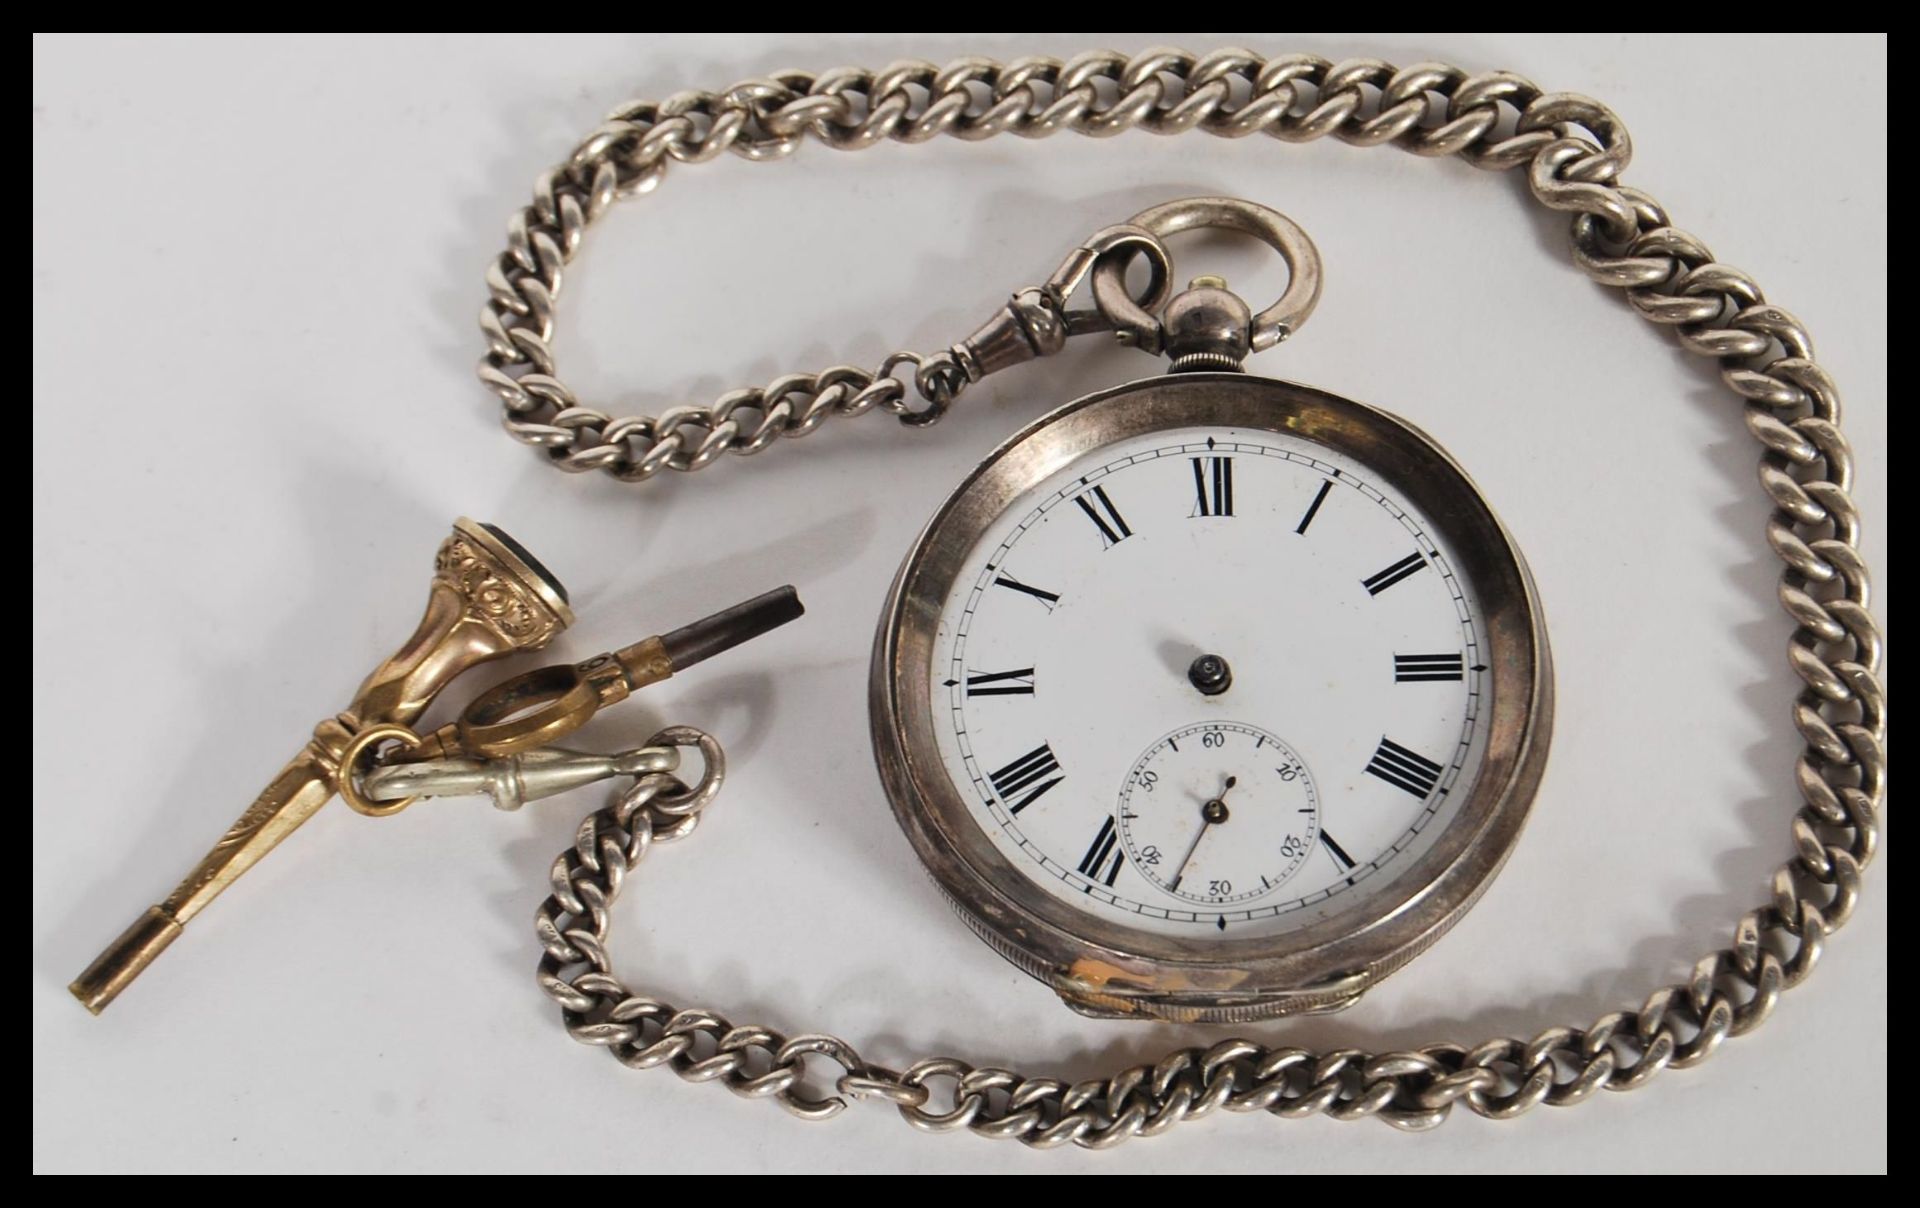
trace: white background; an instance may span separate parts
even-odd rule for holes
[[[1886,43],[1878,38],[1095,35],[36,40],[34,47],[34,818],[32,962],[35,1168],[43,1170],[920,1171],[1880,1170],[1886,1165],[1886,860],[1872,868],[1857,918],[1763,1031],[1638,1093],[1495,1125],[1462,1112],[1436,1133],[1405,1137],[1379,1125],[1220,1116],[1103,1156],[916,1133],[873,1103],[822,1126],[572,1044],[531,977],[544,872],[596,795],[499,814],[480,801],[438,803],[380,822],[331,806],[225,897],[102,1019],[88,1018],[63,989],[97,949],[172,885],[306,735],[415,624],[435,544],[462,512],[505,524],[569,582],[582,620],[558,651],[577,659],[790,580],[811,606],[805,621],[649,693],[593,727],[598,744],[634,743],[665,719],[711,728],[733,758],[729,790],[689,845],[659,851],[619,904],[617,962],[636,989],[790,1032],[833,1030],[894,1067],[929,1052],[1081,1078],[1222,1033],[1079,1020],[951,919],[893,824],[870,764],[864,690],[871,629],[897,559],[948,488],[1005,434],[1058,401],[1156,368],[1137,353],[1087,348],[991,380],[929,435],[872,416],[703,473],[634,487],[555,474],[498,432],[495,401],[472,380],[483,272],[530,183],[616,103],[801,66],[1168,44],[1454,61],[1604,98],[1635,136],[1629,179],[1806,321],[1848,398],[1869,564],[1886,573]],[[1328,282],[1312,325],[1254,367],[1398,410],[1439,438],[1477,478],[1532,559],[1560,669],[1555,753],[1531,825],[1507,870],[1460,928],[1348,1014],[1257,1028],[1269,1042],[1383,1048],[1583,1024],[1679,976],[1764,894],[1794,807],[1788,678],[1752,442],[1713,374],[1568,265],[1564,225],[1505,177],[1383,149],[1143,136],[953,143],[684,168],[597,227],[568,277],[557,346],[565,379],[609,412],[652,411],[777,374],[951,343],[1088,232],[1171,196],[1226,192],[1281,208],[1314,235]],[[1183,274],[1222,268],[1261,305],[1282,273],[1240,246],[1181,248]]]

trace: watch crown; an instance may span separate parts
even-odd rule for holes
[[[1165,352],[1172,360],[1171,372],[1204,371],[1239,371],[1251,349],[1252,315],[1249,305],[1228,289],[1225,280],[1216,276],[1195,277],[1167,306],[1162,320]]]

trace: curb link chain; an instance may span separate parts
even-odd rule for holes
[[[1457,1103],[1495,1120],[1643,1086],[1665,1068],[1687,1069],[1767,1020],[1781,994],[1811,974],[1831,934],[1848,922],[1878,843],[1886,773],[1882,640],[1869,611],[1870,575],[1859,552],[1851,450],[1840,428],[1840,399],[1800,322],[1683,230],[1648,195],[1616,183],[1632,152],[1626,130],[1608,109],[1585,96],[1543,93],[1521,77],[1425,63],[1400,70],[1380,61],[1154,50],[1130,58],[1103,51],[1072,58],[896,64],[880,72],[795,73],[623,107],[537,184],[533,202],[511,219],[509,247],[490,270],[481,379],[503,399],[508,431],[567,469],[641,480],[665,466],[687,471],[814,430],[827,416],[882,408],[912,423],[942,410],[963,385],[945,354],[894,353],[874,374],[844,366],[732,392],[713,404],[618,420],[581,405],[555,374],[549,340],[561,275],[586,225],[619,198],[651,191],[672,162],[702,162],[729,150],[755,160],[788,155],[809,135],[842,149],[936,137],[1047,136],[1065,128],[1100,137],[1132,129],[1384,144],[1500,170],[1524,165],[1534,197],[1571,215],[1574,262],[1695,353],[1716,360],[1761,448],[1760,484],[1774,506],[1765,535],[1784,566],[1777,597],[1794,624],[1786,655],[1801,683],[1791,713],[1805,744],[1796,766],[1791,858],[1772,875],[1769,900],[1738,919],[1729,945],[1701,957],[1685,980],[1653,991],[1639,1007],[1535,1035],[1390,1053],[1274,1048],[1238,1038],[1075,1084],[935,1057],[898,1072],[866,1063],[848,1043],[824,1034],[793,1037],[628,992],[605,951],[612,903],[651,844],[688,835],[720,786],[720,747],[700,732],[676,727],[651,741],[701,749],[707,771],[692,788],[667,773],[649,774],[582,823],[573,846],[556,860],[536,925],[544,950],[538,977],[574,1037],[638,1069],[666,1065],[688,1081],[719,1081],[746,1098],[772,1098],[803,1118],[830,1118],[852,1097],[889,1101],[917,1128],[1101,1149],[1217,1110],[1356,1119],[1372,1115],[1411,1131],[1439,1125]],[[811,1088],[808,1060],[837,1068],[830,1094]],[[911,365],[918,404],[894,372]]]

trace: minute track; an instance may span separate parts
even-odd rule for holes
[[[1233,524],[1224,529],[1253,544],[1310,616],[1344,594],[1388,611],[1367,622],[1336,680],[1369,683],[1359,651],[1372,648],[1378,666],[1398,667],[1398,651],[1423,648],[1395,637],[1402,625],[1476,655],[1481,648],[1472,608],[1441,548],[1411,512],[1377,486],[1362,465],[1332,461],[1315,449],[1245,432],[1215,429],[1181,434],[1062,471],[1053,490],[1007,516],[1002,537],[980,550],[977,575],[952,617],[952,642],[943,657],[966,696],[953,707],[959,773],[984,782],[1003,777],[1007,755],[981,769],[966,751],[1007,724],[987,688],[1049,683],[1048,718],[1103,717],[1117,702],[1154,697],[1164,687],[1177,688],[1179,710],[1206,699],[1188,683],[1192,657],[1168,650],[1164,686],[1115,675],[1151,651],[1152,642],[1103,638],[1093,662],[1073,662],[1071,652],[1109,630],[1115,617],[1192,618],[1196,599],[1243,599],[1266,613],[1273,602],[1243,588],[1226,589],[1216,570],[1174,571],[1165,559],[1191,547],[1203,561],[1222,535],[1183,535],[1196,520],[1201,486],[1214,509],[1214,460],[1232,460]],[[1027,806],[1027,788],[997,795],[1006,808],[993,833],[1004,835],[1006,849],[1039,885],[1159,926],[1202,931],[1226,919],[1238,935],[1261,934],[1293,911],[1312,910],[1355,888],[1421,838],[1447,794],[1411,802],[1392,833],[1376,833],[1392,812],[1347,825],[1342,844],[1353,865],[1334,875],[1337,860],[1315,865],[1314,881],[1268,897],[1281,882],[1273,866],[1255,866],[1243,876],[1188,878],[1170,898],[1133,854],[1125,868],[1105,863],[1097,880],[1079,873],[1097,824],[1079,803],[1117,776],[1121,759],[1050,720],[1051,751],[1076,773],[1076,790],[1039,813]],[[1451,784],[1473,766],[1465,757],[1476,732],[1478,678],[1463,664],[1459,678],[1429,683],[1422,691],[1440,695],[1389,706],[1407,717],[1397,726],[1456,746],[1433,785]],[[1287,683],[1235,652],[1236,679],[1220,700],[1237,711]],[[1058,607],[1038,610],[1002,582],[1011,567],[1045,565]],[[1410,556],[1417,561],[1427,585],[1415,592],[1408,581],[1376,599],[1362,583],[1369,574]],[[1272,545],[1271,532],[1293,538],[1301,503],[1319,496],[1322,504],[1312,545]],[[1358,784],[1376,781],[1360,774],[1379,737],[1376,729],[1370,737],[1321,737],[1315,743],[1367,743],[1348,773]],[[1119,543],[1088,533],[1089,511],[1112,524],[1107,505],[1127,524]],[[1310,735],[1325,723],[1307,697],[1296,697],[1282,709],[1310,708],[1301,721],[1282,723]],[[1025,676],[975,683],[986,665],[1008,666],[1015,654]],[[1170,751],[1207,750],[1198,732],[1171,739]],[[1261,900],[1212,910],[1195,908],[1253,890]],[[1344,643],[1319,641],[1295,654],[1318,658]],[[1183,602],[1164,612],[1149,601],[1164,589]],[[1247,824],[1228,824],[1218,841],[1248,836]],[[1421,674],[1446,675],[1444,656],[1432,665],[1420,661]],[[1368,551],[1406,548],[1410,539],[1415,550],[1388,557]],[[1293,836],[1308,851],[1313,843],[1311,829]],[[1334,489],[1353,502],[1332,508]],[[1432,730],[1437,721],[1451,726],[1451,737]],[[1247,740],[1251,749],[1269,740],[1257,735]],[[1186,901],[1196,884],[1208,892]],[[1326,568],[1300,578],[1309,565]]]

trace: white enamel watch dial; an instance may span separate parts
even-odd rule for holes
[[[943,605],[935,645],[934,717],[945,771],[977,800],[980,827],[1015,868],[1071,907],[1166,935],[1272,935],[1326,915],[1338,899],[1370,892],[1383,872],[1420,851],[1485,746],[1477,711],[1484,668],[1475,601],[1431,521],[1355,460],[1298,437],[1218,427],[1154,431],[1090,451],[1023,494],[973,548]],[[1195,675],[1195,662],[1212,658],[1231,680],[1220,688]]]
[[[896,816],[956,910],[990,943],[1079,1009],[1104,1014],[1228,1020],[1341,1006],[1438,938],[1479,895],[1516,838],[1544,762],[1552,693],[1544,631],[1519,553],[1463,473],[1425,436],[1391,415],[1308,388],[1238,374],[1194,373],[1149,380],[1072,403],[1009,441],[948,499],[907,559],[882,624],[873,679],[875,748]]]

